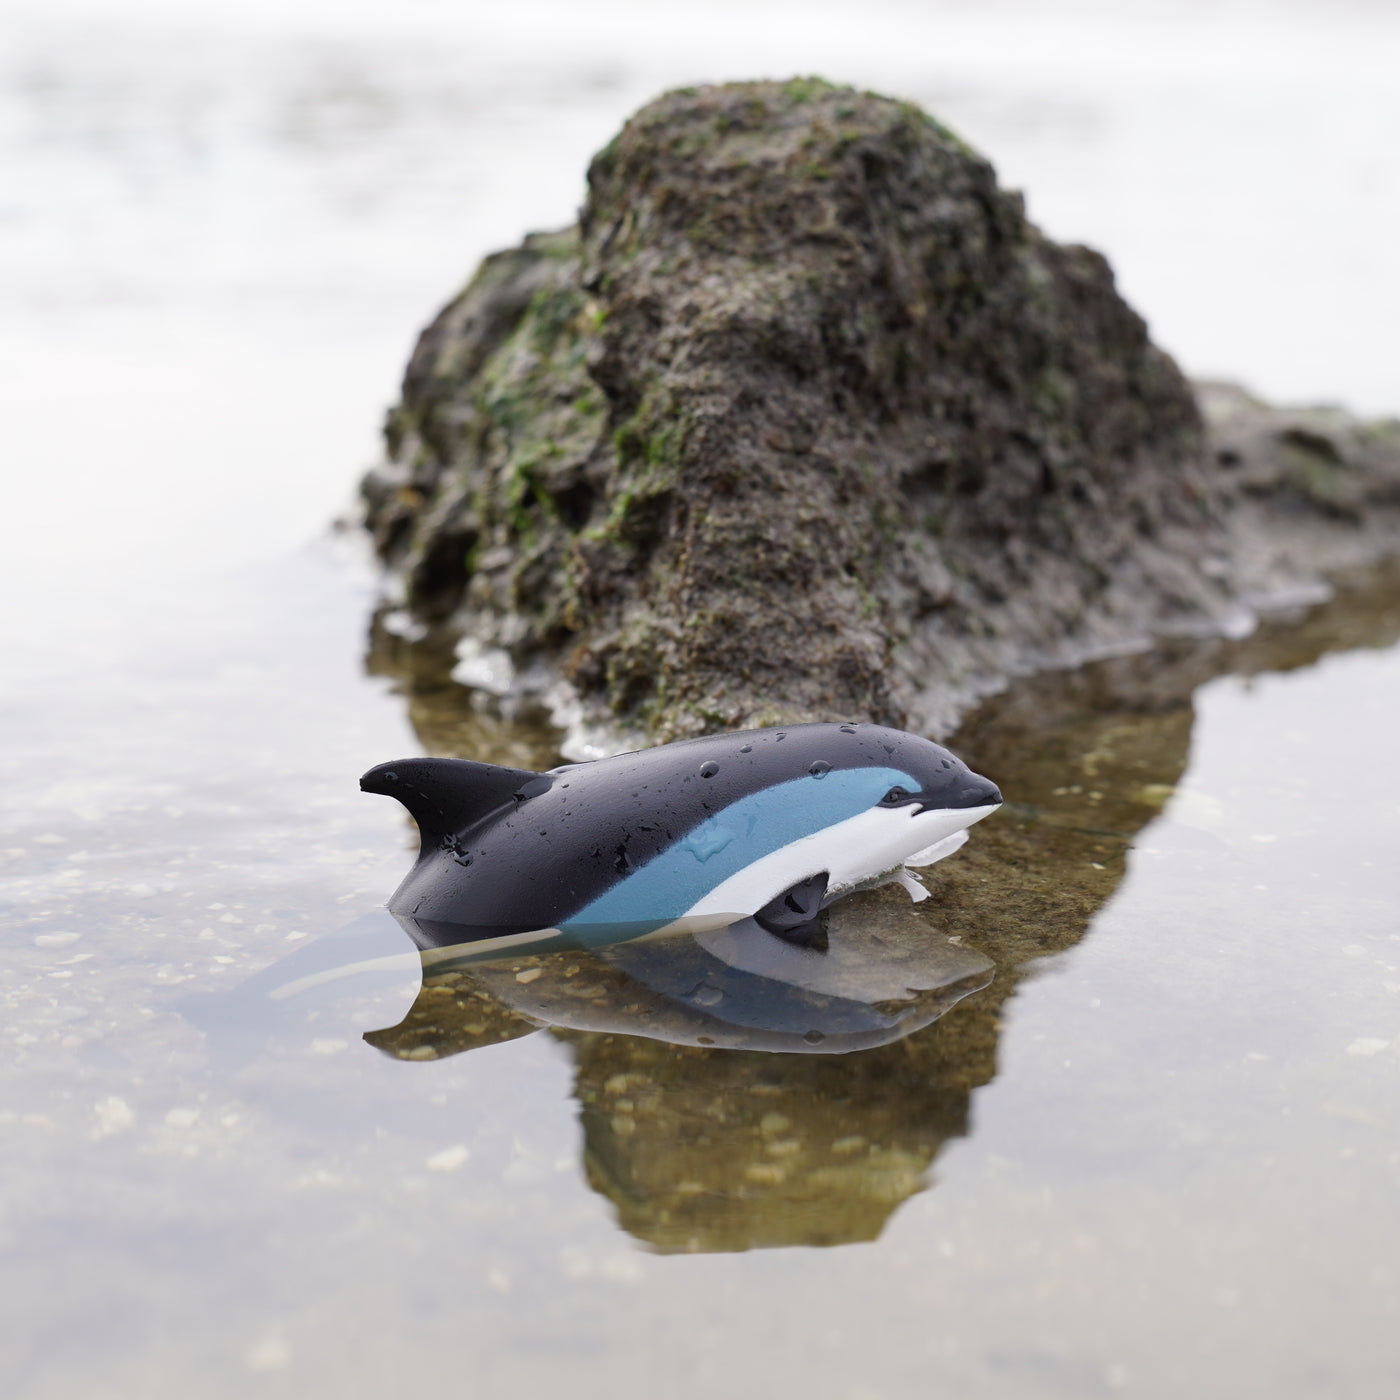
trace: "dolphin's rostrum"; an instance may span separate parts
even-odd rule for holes
[[[418,823],[422,847],[416,864],[388,904],[423,947],[558,934],[565,942],[591,944],[673,928],[708,929],[752,918],[769,931],[800,942],[810,938],[820,909],[844,893],[889,878],[901,879],[916,900],[926,893],[905,867],[931,864],[963,844],[967,828],[1001,803],[1000,790],[945,749],[923,738],[881,726],[822,723],[714,735],[538,773],[463,760],[416,758],[381,764],[362,776],[361,789],[398,798]]]

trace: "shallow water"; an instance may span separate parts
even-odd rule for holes
[[[411,970],[349,979],[275,1007],[249,976],[361,918],[356,958],[410,947],[374,910],[409,864],[412,840],[390,803],[354,791],[355,756],[412,751],[410,713],[427,748],[547,762],[547,734],[501,725],[420,659],[395,683],[353,674],[367,599],[346,562],[313,553],[258,590],[241,581],[242,623],[207,635],[208,661],[151,647],[103,673],[109,729],[68,753],[69,696],[10,694],[6,717],[28,746],[4,784],[7,923],[15,950],[5,966],[4,1189],[5,1368],[21,1396],[230,1394],[346,1394],[462,1382],[494,1395],[550,1382],[584,1394],[636,1394],[663,1375],[673,1393],[907,1395],[936,1375],[959,1395],[1378,1395],[1394,1390],[1400,1070],[1400,812],[1392,718],[1400,705],[1400,589],[1393,573],[1293,624],[1030,681],[989,702],[953,744],[1002,783],[1010,802],[927,877],[935,898],[916,906],[895,886],[846,900],[831,946],[862,931],[972,990],[913,1034],[849,1055],[677,1046],[637,998],[587,959],[557,954],[432,974],[421,997]]]
[[[546,1384],[587,1396],[964,1396],[1389,1397],[1397,1380],[1400,984],[1397,579],[1389,574],[1292,624],[1027,682],[988,702],[953,741],[1010,799],[928,878],[936,897],[917,906],[888,888],[840,905],[836,955],[924,987],[911,1013],[879,978],[844,986],[914,1032],[851,1055],[707,1048],[670,993],[581,960],[434,971],[422,996],[413,960],[276,998],[293,973],[409,951],[378,908],[409,865],[414,839],[393,804],[355,790],[370,763],[424,749],[544,767],[558,760],[548,730],[504,721],[442,678],[441,659],[367,633],[374,583],[347,542],[304,546],[343,503],[417,329],[485,251],[573,217],[584,161],[630,109],[667,83],[811,70],[923,99],[988,152],[1050,233],[1105,248],[1128,295],[1191,371],[1235,374],[1267,392],[1397,410],[1390,351],[1396,314],[1396,18],[1379,4],[943,4],[519,7],[503,16],[425,1],[175,6],[156,0],[54,0],[6,11],[0,66],[0,327],[6,508],[0,515],[0,925],[0,1390],[15,1398],[374,1395],[390,1389],[512,1396]]]

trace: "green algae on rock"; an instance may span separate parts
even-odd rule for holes
[[[813,80],[706,87],[668,94],[640,111],[593,161],[579,226],[493,256],[422,335],[388,426],[388,459],[364,481],[368,524],[415,623],[460,637],[458,678],[502,694],[536,694],[573,725],[577,755],[615,746],[619,732],[659,740],[729,727],[844,716],[945,733],[967,704],[1011,675],[1113,649],[1163,631],[1229,629],[1242,592],[1294,581],[1255,530],[1242,551],[1231,505],[1241,497],[1208,441],[1191,387],[1118,294],[1102,256],[1045,239],[985,160],[915,106]],[[1310,459],[1288,477],[1291,499],[1337,523],[1348,486]]]

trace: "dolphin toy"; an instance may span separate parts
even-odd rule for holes
[[[917,901],[928,893],[907,870],[943,859],[966,840],[966,828],[994,811],[1003,798],[995,784],[973,772],[949,751],[923,738],[877,725],[820,723],[707,736],[540,773],[464,760],[419,757],[381,764],[361,777],[361,789],[399,799],[419,825],[420,854],[387,906],[421,948],[444,947],[479,941],[537,947],[598,946],[657,932],[717,930],[747,919],[787,941],[809,945],[818,935],[817,915],[832,901],[851,891],[897,878]]]

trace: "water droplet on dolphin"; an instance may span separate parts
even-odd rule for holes
[[[711,778],[718,774],[719,770],[719,765],[713,761],[707,761],[700,766],[699,775],[704,778]]]
[[[831,765],[825,761],[821,760],[815,760],[809,767],[808,771],[811,776],[817,779],[824,778],[830,771]]]
[[[745,744],[739,749],[739,753],[743,754],[752,753],[752,744]]]

